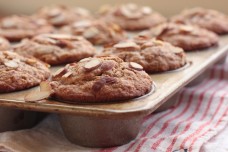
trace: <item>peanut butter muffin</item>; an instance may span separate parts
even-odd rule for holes
[[[30,40],[27,39],[22,41],[20,44],[14,46],[14,51],[24,56],[32,56],[37,58],[47,63],[52,65],[56,65],[78,61],[84,58],[90,57],[95,55],[95,49],[90,42],[81,37],[69,35],[59,34],[42,34],[35,37]]]
[[[130,99],[144,95],[148,93],[152,88],[152,81],[150,76],[143,71],[143,67],[137,63],[131,62],[123,62],[123,60],[117,57],[100,57],[96,58],[86,58],[77,63],[68,64],[64,68],[60,69],[54,74],[50,83],[49,83],[52,89],[52,97],[56,99],[60,100],[64,102],[69,102],[73,103],[80,102],[86,103],[87,102],[101,102],[120,101]]]
[[[203,49],[208,48],[210,47],[218,44],[218,36],[212,32],[209,31],[205,29],[194,26],[181,24],[173,23],[165,23],[160,25],[159,25],[146,31],[141,32],[139,35],[143,35],[152,38],[154,38],[168,42],[175,46],[181,47],[182,48],[186,51],[191,51]]]
[[[7,17],[6,17],[1,20],[0,21],[0,36],[4,37],[10,41],[19,41],[24,38],[29,38],[39,34],[45,33],[49,33],[54,31],[54,28],[50,25],[48,24],[46,20],[39,18],[35,18],[27,16],[9,16]]]
[[[188,24],[190,24],[198,26],[214,32],[218,34],[227,34],[228,32],[228,16],[219,12],[215,10],[202,8],[196,7],[198,8],[194,8],[185,10],[178,15],[173,17],[172,20],[174,22]]]
[[[145,6],[137,6],[136,4],[130,3],[129,4],[125,4],[118,6],[114,7],[106,6],[101,7],[101,8],[99,11],[100,17],[107,22],[115,23],[121,26],[123,29],[133,31],[140,30],[144,30],[155,26],[162,23],[166,22],[166,18],[164,17],[160,14],[156,12],[149,7]]]
[[[91,13],[87,10],[83,8],[79,7],[73,7],[73,8],[65,6],[66,5],[54,5],[56,6],[45,7],[41,8],[36,15],[43,18],[47,19],[49,22],[51,24],[57,27],[69,24],[75,21],[78,21],[83,19],[92,18],[92,17]]]
[[[10,45],[9,41],[2,37],[0,37],[0,51],[5,50],[6,50],[10,49]]]
[[[132,40],[130,40],[111,45],[105,47],[104,50],[100,55],[101,56],[111,55],[115,55],[121,58],[126,62],[135,62],[141,65],[147,73],[162,72],[177,69],[185,65],[186,63],[186,56],[184,52],[181,48],[173,46],[169,43],[158,40],[153,39],[149,39],[145,37],[141,36],[140,38],[140,36]]]
[[[0,54],[0,93],[17,91],[18,90],[23,90],[34,86],[39,85],[40,82],[45,80],[49,78],[50,72],[47,65],[39,61],[34,58],[29,58],[23,57],[13,52],[5,51],[1,51]]]
[[[118,25],[110,23],[107,23],[100,20],[93,21],[91,20],[83,20],[75,22],[74,23],[68,26],[63,27],[61,30],[62,33],[70,33],[74,35],[81,35],[92,43],[96,45],[107,44],[107,43],[118,42],[126,38],[126,34],[125,33]]]

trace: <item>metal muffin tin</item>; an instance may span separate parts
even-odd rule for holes
[[[156,85],[156,91],[142,98],[120,102],[92,104],[69,104],[51,100],[44,100],[34,103],[24,101],[24,96],[39,89],[38,87],[22,91],[0,94],[0,107],[16,108],[22,110],[38,111],[52,113],[57,113],[59,117],[60,123],[67,138],[73,143],[90,147],[107,147],[121,145],[133,140],[137,135],[140,129],[142,119],[153,112],[161,106],[159,111],[167,109],[175,103],[177,95],[171,98],[174,95],[182,88],[193,81],[192,85],[196,85],[204,79],[205,75],[198,78],[197,77],[204,72],[214,64],[220,61],[225,57],[228,51],[228,36],[222,36],[220,39],[219,45],[206,50],[191,52],[187,53],[187,57],[188,61],[191,61],[191,65],[181,70],[176,70],[171,72],[167,72],[154,74],[150,74]],[[50,69],[54,72],[62,66],[57,67],[53,67]],[[2,113],[10,119],[11,115],[6,115],[6,111]],[[163,105],[166,101],[167,105]]]

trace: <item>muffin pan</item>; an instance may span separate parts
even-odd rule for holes
[[[201,79],[196,78],[214,64],[219,62],[223,58],[225,57],[228,51],[228,36],[222,36],[220,39],[219,45],[206,50],[191,52],[187,53],[187,58],[190,63],[187,67],[174,71],[155,74],[150,74],[156,85],[156,90],[150,94],[141,98],[120,102],[111,103],[89,104],[67,104],[52,100],[43,100],[33,103],[24,101],[24,96],[32,92],[36,92],[40,87],[36,87],[27,90],[9,93],[0,94],[0,106],[5,107],[36,111],[39,111],[53,113],[58,113],[61,125],[66,136],[71,142],[82,145],[92,147],[109,147],[124,144],[135,138],[138,134],[143,117],[153,112],[167,101],[170,106],[170,102],[175,103],[175,97],[171,98],[172,96],[189,83],[198,79],[199,80],[191,85],[195,85],[199,82],[202,82],[205,76],[201,76]],[[62,66],[60,66],[51,68],[53,72]]]

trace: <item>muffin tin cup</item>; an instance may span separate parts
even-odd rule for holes
[[[129,142],[135,138],[139,132],[139,131],[143,117],[143,116],[134,117],[133,119],[132,117],[125,119],[115,119],[101,118],[94,116],[95,117],[78,116],[63,114],[59,114],[59,120],[64,133],[67,139],[73,143],[88,147],[110,147],[117,146],[125,144]],[[143,96],[132,99],[136,102],[152,94],[156,91],[156,85],[154,82],[152,85],[151,91],[144,95]]]
[[[15,109],[4,108],[0,108],[0,132],[11,131],[17,130],[30,128],[34,126],[37,122],[37,112],[28,111]]]
[[[110,147],[117,146],[125,144],[129,142],[135,138],[139,132],[141,124],[143,118],[142,117],[138,117],[125,119],[111,119],[95,117],[89,117],[77,116],[60,114],[59,117],[60,123],[64,133],[67,139],[71,142],[75,144],[78,144],[82,146],[91,147]]]

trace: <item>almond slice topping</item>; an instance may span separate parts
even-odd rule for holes
[[[98,34],[99,34],[99,30],[97,28],[93,27],[92,27],[88,29],[83,33],[83,36],[86,38],[92,38]]]
[[[141,8],[143,9],[142,10],[143,14],[148,15],[152,13],[152,9],[150,7],[146,6]]]
[[[52,89],[50,85],[47,81],[42,81],[40,84],[40,92],[47,92],[45,91],[49,92],[52,92]]]
[[[157,40],[153,40],[153,43],[156,45],[161,46],[165,43],[163,41]]]
[[[87,58],[85,58],[80,60],[79,62],[86,62],[91,60],[91,57]]]
[[[66,78],[67,78],[73,74],[73,73],[69,71],[70,72],[68,72],[61,77]]]
[[[58,9],[53,9],[49,11],[48,14],[49,17],[55,17],[61,14],[61,11]]]
[[[88,27],[92,25],[91,21],[87,20],[83,20],[81,21],[75,22],[73,25],[74,28],[81,28]]]
[[[16,64],[18,63],[12,60],[9,61],[5,62],[4,61],[4,65],[11,68],[16,68],[20,65]]]
[[[38,62],[34,59],[27,59],[25,62],[31,65],[35,64],[36,63]]]
[[[63,74],[67,71],[66,70],[65,68],[61,68],[57,70],[53,75],[55,77],[61,74]]]
[[[122,48],[139,48],[139,47],[136,43],[128,41],[129,42],[121,42],[117,44],[116,43],[113,47],[121,49]]]
[[[193,31],[195,29],[191,26],[183,25],[184,26],[180,26],[180,30],[184,31],[189,32]]]
[[[33,102],[45,99],[47,99],[49,96],[50,98],[51,92],[47,91],[41,91],[39,92],[32,92],[25,96],[24,98],[25,102]]]
[[[90,14],[91,13],[87,10],[83,8],[77,7],[76,9],[75,7],[75,11],[74,9],[75,13],[76,13],[82,16],[89,16]]]
[[[14,20],[8,19],[6,19],[2,21],[2,24],[3,28],[11,28],[15,26],[16,26],[16,24]]]
[[[72,36],[71,35],[61,34],[47,34],[43,35],[49,38],[56,39],[72,39]]]
[[[172,49],[172,52],[176,54],[183,53],[184,52],[183,49],[179,48],[176,48]]]
[[[129,62],[130,67],[134,69],[139,71],[143,70],[143,68],[140,64],[133,62]]]
[[[101,61],[97,59],[93,59],[91,60],[84,65],[84,68],[88,71],[94,70],[95,69],[101,65]]]

